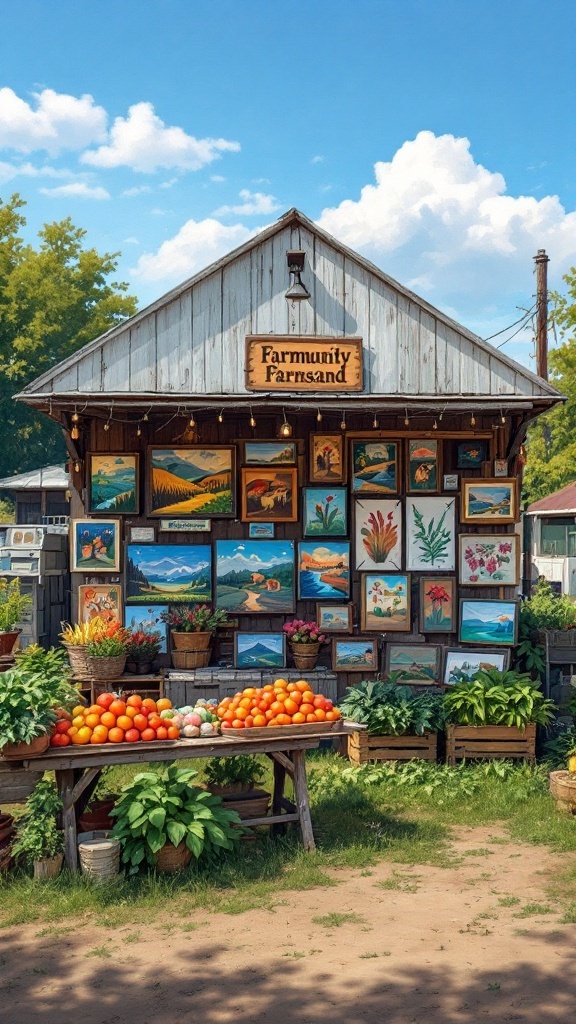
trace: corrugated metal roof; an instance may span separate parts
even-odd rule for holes
[[[576,514],[576,481],[573,481],[557,491],[531,504],[527,510],[527,514],[532,515],[544,512],[554,514],[566,513],[567,514]]]
[[[61,466],[49,466],[35,470],[0,479],[0,489],[17,491],[38,490],[65,490],[69,488],[70,484],[69,476],[66,468]]]

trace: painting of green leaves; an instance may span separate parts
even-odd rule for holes
[[[326,536],[347,536],[347,489],[343,487],[306,487],[303,491],[303,502],[304,506],[303,529],[305,537]]]
[[[455,535],[455,498],[441,497],[414,497],[406,499],[407,545],[407,569],[413,571],[454,570],[456,562]]]

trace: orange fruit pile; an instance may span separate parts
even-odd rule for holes
[[[222,731],[229,729],[244,729],[254,727],[301,725],[317,724],[324,721],[333,722],[339,720],[341,716],[339,710],[333,707],[332,701],[320,694],[314,694],[306,680],[289,683],[283,679],[278,679],[273,683],[260,688],[248,687],[233,697],[224,697],[215,711],[221,722]]]
[[[50,743],[54,746],[81,745],[111,743],[130,743],[179,738],[180,730],[168,720],[160,717],[160,711],[172,708],[170,699],[162,698],[157,701],[137,695],[130,695],[125,701],[116,697],[113,693],[102,693],[90,707],[78,706],[73,709],[71,721],[66,718],[59,719],[54,728]]]

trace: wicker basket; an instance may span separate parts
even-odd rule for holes
[[[290,648],[295,667],[302,671],[311,671],[315,669],[319,653],[320,643],[298,643],[290,642]]]
[[[205,667],[209,664],[211,654],[210,650],[203,650],[201,651],[172,651],[171,656],[174,668],[186,670]]]
[[[110,657],[87,657],[88,676],[98,681],[113,680],[117,679],[123,674],[126,662],[126,654]]]
[[[209,649],[212,636],[212,632],[186,632],[172,631],[171,635],[174,649],[187,652],[206,651]]]
[[[183,841],[176,847],[168,841],[158,852],[157,869],[162,872],[169,873],[175,873],[182,870],[187,866],[191,859],[191,852]]]
[[[88,666],[88,662],[87,649],[86,645],[76,645],[64,644],[63,646],[66,648],[71,668],[75,677],[84,679],[90,674]]]

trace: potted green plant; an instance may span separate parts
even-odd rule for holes
[[[555,594],[549,581],[541,578],[536,585],[530,598],[522,604],[520,612],[521,623],[527,626],[531,631],[534,639],[537,643],[544,645],[548,642],[549,646],[576,646],[576,606],[568,595],[559,596]]]
[[[87,657],[87,664],[89,675],[100,682],[115,680],[123,674],[125,668],[130,631],[120,626],[119,622],[112,622],[106,626],[104,632],[100,633],[88,642],[86,649]]]
[[[154,661],[160,650],[162,640],[159,632],[150,632],[142,630],[137,630],[130,633],[126,648],[126,665],[127,671],[139,674],[146,674],[150,672]]]
[[[21,620],[24,614],[31,606],[32,602],[31,596],[21,593],[20,579],[16,577],[9,581],[3,576],[0,580],[0,656],[11,655],[21,630],[17,625]]]
[[[435,760],[437,747],[437,733],[443,727],[444,717],[442,694],[428,692],[417,694],[408,686],[401,683],[401,673],[391,673],[387,680],[368,680],[348,688],[339,706],[342,716],[364,727],[348,736],[348,757],[354,762],[360,764],[370,760],[405,760],[416,758]]]
[[[208,788],[212,794],[221,798],[226,808],[237,812],[241,819],[264,816],[268,811],[271,795],[268,791],[258,788],[257,784],[262,781],[266,770],[253,755],[237,755],[232,757],[210,758],[204,772]]]
[[[295,667],[303,671],[310,671],[315,668],[321,645],[327,642],[326,636],[320,632],[320,628],[316,622],[295,619],[284,624],[283,629],[287,636]]]
[[[87,645],[105,632],[107,627],[103,620],[96,616],[90,620],[74,625],[62,623],[61,641],[67,652],[70,664],[76,678],[87,679],[90,675],[87,658]]]
[[[240,820],[236,813],[225,808],[220,799],[194,783],[199,774],[195,770],[172,764],[159,770],[140,773],[123,788],[112,814],[116,821],[111,835],[122,844],[122,861],[128,868],[129,873],[135,873],[144,862],[162,871],[171,872],[183,869],[193,856],[197,862],[220,856],[233,848],[242,831],[234,827]]]
[[[33,869],[34,878],[52,878],[57,876],[62,866],[64,843],[64,834],[58,823],[62,805],[54,784],[47,780],[40,780],[27,801],[24,815],[16,824],[16,839],[12,848],[12,855],[16,860],[21,859],[27,868]]]
[[[52,649],[46,651],[36,646],[31,646],[17,656],[15,666],[3,674],[0,689],[0,750],[5,758],[21,759],[41,754],[49,745],[51,727],[57,719],[56,708],[69,709],[78,704],[78,691],[70,682],[70,669],[65,660],[65,652]]]
[[[174,667],[187,669],[206,666],[210,659],[210,644],[215,628],[225,626],[229,618],[224,610],[212,610],[208,604],[198,604],[189,608],[174,609],[161,613],[160,619],[169,626],[173,645],[172,658]]]

